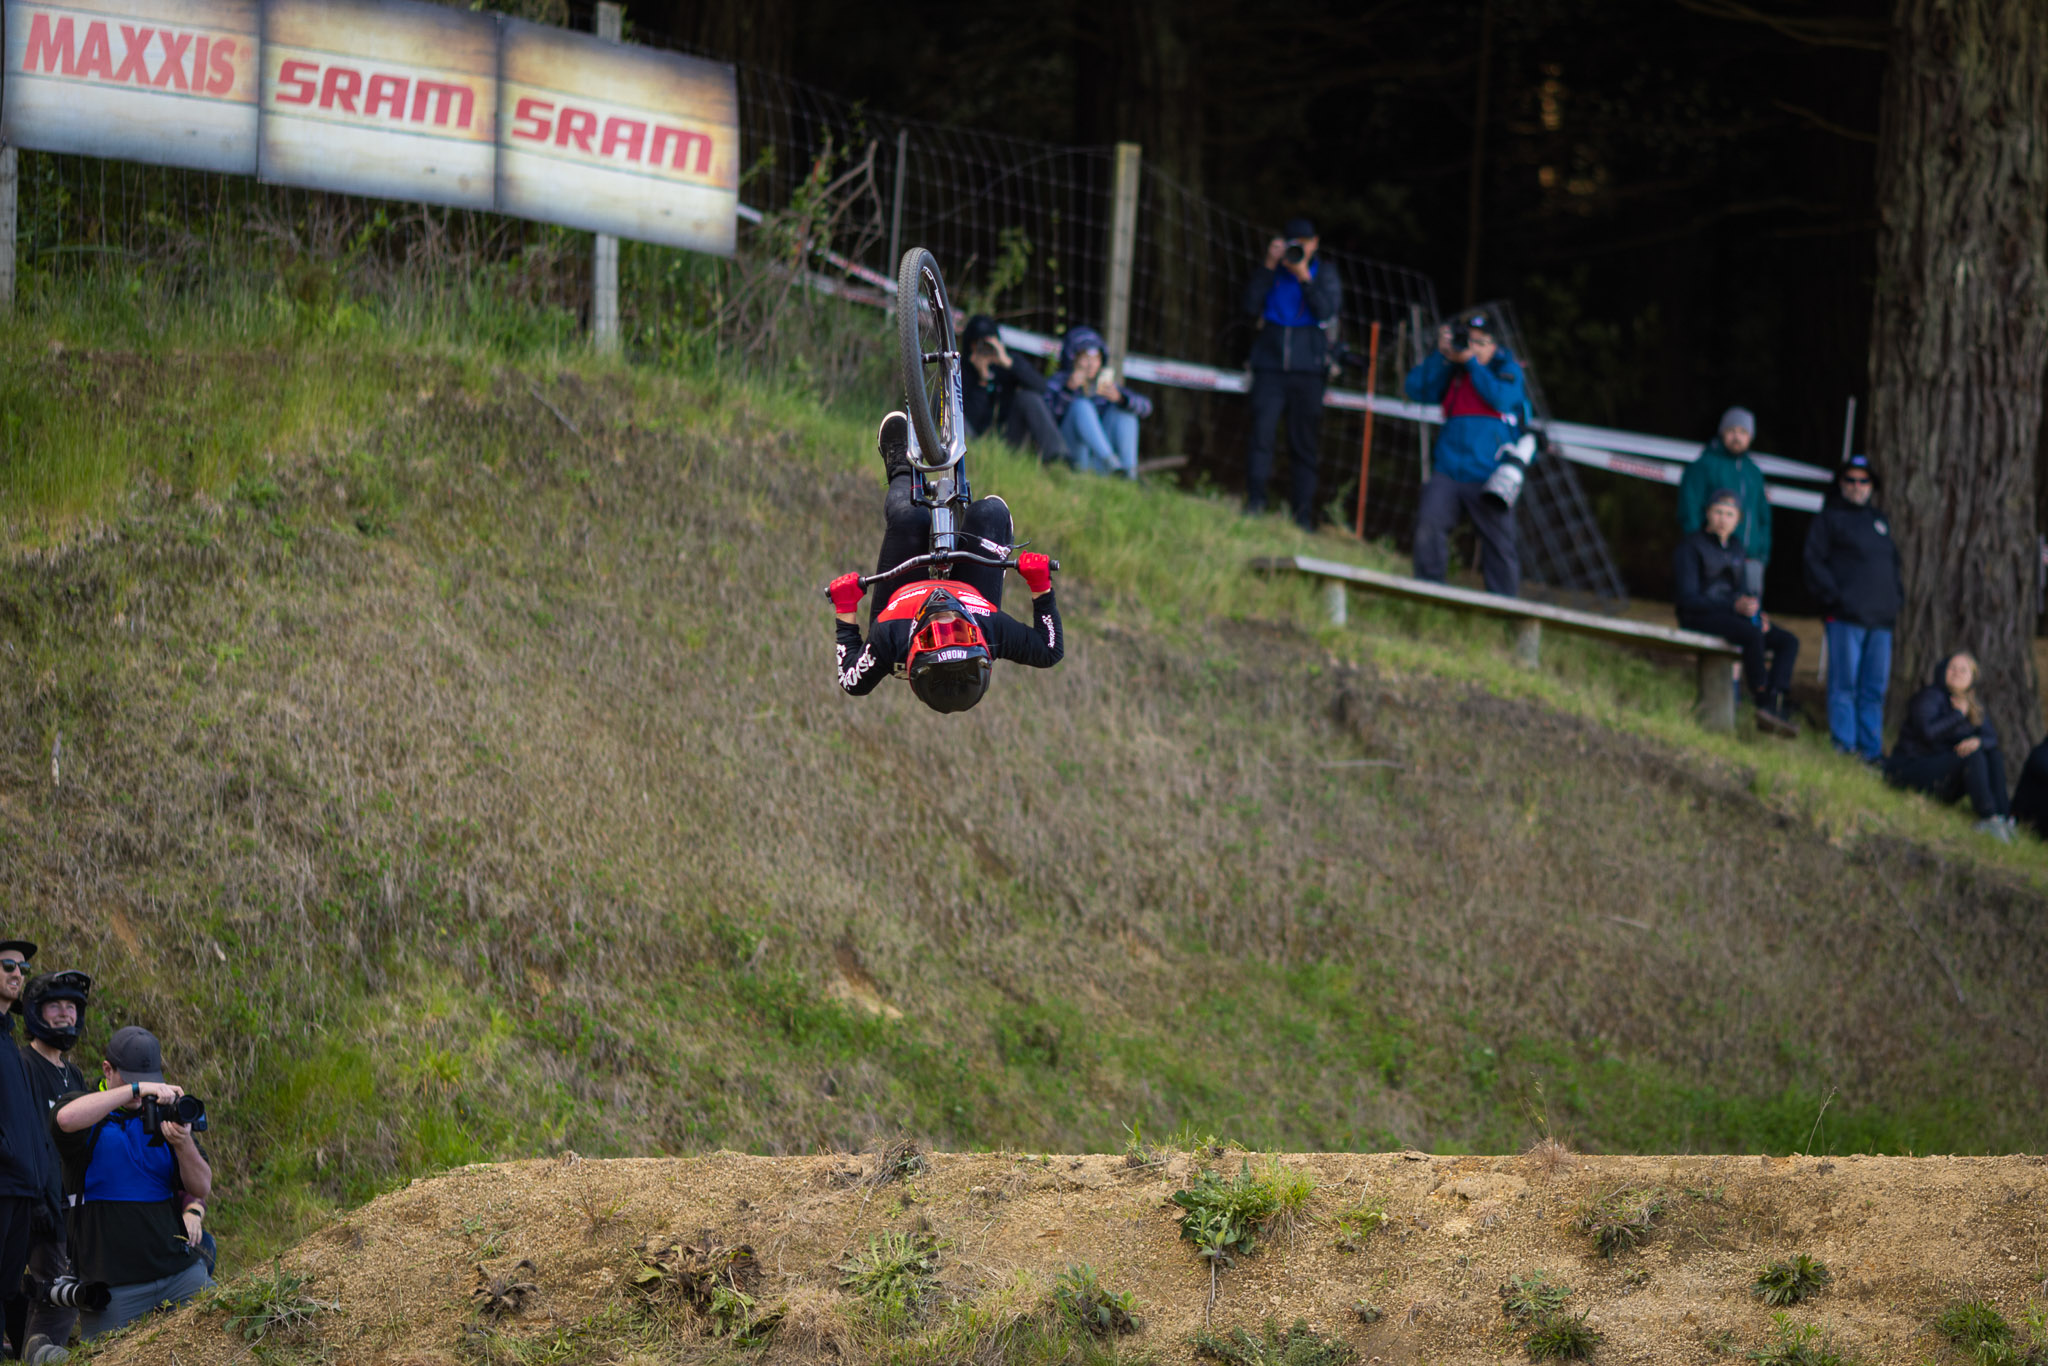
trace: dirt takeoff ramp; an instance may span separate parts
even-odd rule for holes
[[[283,1298],[321,1305],[299,1329],[277,1328],[254,1345],[230,1325],[232,1297],[147,1322],[100,1361],[188,1366],[253,1360],[398,1363],[740,1361],[1193,1361],[1198,1331],[1300,1321],[1334,1345],[1312,1360],[1399,1363],[1522,1360],[1529,1329],[1506,1313],[1501,1286],[1539,1271],[1571,1292],[1562,1309],[1599,1334],[1591,1360],[1638,1363],[1732,1361],[1812,1325],[1812,1344],[1868,1364],[1963,1359],[1933,1326],[1959,1300],[1987,1299],[2023,1334],[2022,1307],[2047,1275],[2048,1169],[2041,1158],[1591,1158],[1540,1150],[1520,1156],[1154,1154],[1147,1157],[922,1154],[901,1149],[855,1157],[547,1160],[460,1169],[382,1197],[308,1239],[284,1259],[282,1283],[310,1278]],[[1247,1164],[1292,1192],[1297,1208],[1216,1277],[1181,1230],[1174,1196],[1206,1168],[1235,1179]],[[1108,1292],[1131,1292],[1142,1329],[1111,1339],[1029,1337],[1063,1272],[1086,1262]],[[1753,1288],[1766,1264],[1804,1254],[1826,1265],[1827,1278],[1802,1302],[1774,1311]],[[1607,1222],[1612,1255],[1602,1255],[1587,1215]],[[910,1292],[891,1310],[882,1283]]]

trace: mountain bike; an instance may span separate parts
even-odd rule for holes
[[[963,372],[953,312],[936,259],[928,249],[913,246],[901,259],[897,279],[896,308],[900,372],[910,430],[909,459],[913,470],[915,502],[931,509],[929,550],[887,570],[859,579],[864,588],[919,568],[932,568],[931,577],[949,578],[952,563],[966,561],[1002,569],[1016,568],[1015,545],[1008,556],[992,556],[966,548],[960,528],[972,498],[965,466],[966,431],[962,393]]]

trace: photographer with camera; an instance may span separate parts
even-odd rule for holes
[[[1029,359],[1013,359],[1001,339],[999,324],[990,315],[978,314],[968,319],[960,343],[967,355],[968,371],[963,377],[963,407],[967,432],[976,437],[994,431],[1013,445],[1034,447],[1044,463],[1063,461],[1072,465],[1072,456],[1047,403],[1048,383]]]
[[[51,1118],[69,1207],[68,1238],[73,1266],[82,1282],[104,1284],[108,1299],[99,1309],[85,1304],[80,1326],[88,1340],[124,1325],[162,1303],[181,1304],[212,1283],[199,1249],[190,1240],[183,1212],[192,1199],[203,1203],[211,1193],[212,1172],[193,1130],[205,1127],[204,1105],[163,1079],[160,1044],[148,1030],[132,1025],[116,1031],[105,1048],[101,1090],[65,1095]]]
[[[38,1137],[45,1146],[48,1168],[47,1205],[33,1222],[27,1260],[28,1283],[41,1293],[10,1296],[6,1304],[9,1340],[21,1345],[22,1358],[33,1366],[44,1366],[67,1359],[66,1345],[78,1318],[75,1306],[51,1300],[49,1286],[70,1276],[62,1212],[61,1166],[48,1120],[38,1126]],[[29,1037],[22,1054],[37,1107],[47,1116],[64,1096],[86,1090],[85,1077],[66,1055],[79,1039],[92,981],[83,972],[65,971],[31,977],[22,998],[24,1025]]]
[[[1250,378],[1246,513],[1263,513],[1273,464],[1274,426],[1284,412],[1291,460],[1291,506],[1294,519],[1305,531],[1315,531],[1320,422],[1329,364],[1329,339],[1324,325],[1337,316],[1341,303],[1341,283],[1335,265],[1317,255],[1320,240],[1310,219],[1295,218],[1267,246],[1263,265],[1246,280],[1241,303],[1258,328],[1249,357]]]
[[[1522,371],[1510,352],[1495,341],[1493,321],[1485,311],[1469,310],[1439,328],[1438,348],[1407,374],[1404,388],[1411,401],[1441,404],[1445,420],[1435,445],[1434,468],[1420,495],[1413,544],[1414,575],[1421,580],[1444,583],[1448,567],[1448,537],[1462,516],[1470,519],[1481,542],[1481,570],[1487,592],[1516,597],[1520,583],[1517,533],[1512,502],[1489,492],[1488,482],[1500,467],[1502,450],[1516,443],[1527,398]]]

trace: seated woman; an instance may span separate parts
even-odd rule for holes
[[[1977,830],[2011,843],[2015,823],[2010,815],[2004,765],[1996,730],[1974,695],[1979,665],[1969,653],[1957,653],[1942,661],[1929,685],[1912,695],[1892,756],[1885,764],[1885,776],[1894,786],[1924,792],[1948,803],[1967,793],[1978,817]]]
[[[1153,411],[1149,400],[1101,375],[1106,343],[1093,328],[1078,326],[1069,331],[1061,346],[1060,369],[1048,382],[1047,402],[1078,468],[1137,476],[1139,421]]]
[[[1730,489],[1713,492],[1705,511],[1705,528],[1682,539],[1673,558],[1677,615],[1683,628],[1721,637],[1741,648],[1745,682],[1754,697],[1758,727],[1786,737],[1797,736],[1798,726],[1785,703],[1800,645],[1796,635],[1772,624],[1744,580],[1745,549],[1736,533],[1742,516],[1740,496]]]

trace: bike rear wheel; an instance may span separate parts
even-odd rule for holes
[[[955,464],[965,448],[965,432],[961,382],[961,363],[953,315],[938,265],[930,250],[916,246],[905,253],[900,263],[897,286],[897,316],[900,350],[900,365],[907,414],[916,436],[920,463],[930,470]]]

